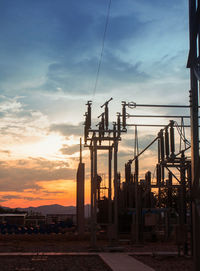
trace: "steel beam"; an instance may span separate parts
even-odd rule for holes
[[[126,124],[127,127],[135,126],[142,127],[164,127],[167,125],[165,124],[139,124],[135,123],[133,124]],[[180,125],[177,127],[189,128],[192,126],[190,125]],[[200,127],[200,126],[196,126],[199,127]]]
[[[136,118],[167,118],[171,119],[178,118],[188,118],[189,120],[190,116],[180,115],[134,115],[128,114],[127,117],[130,118],[130,117],[133,118],[131,117]]]
[[[135,104],[135,107],[157,107],[164,108],[162,107],[167,108],[190,108],[190,105],[166,105],[162,104],[164,105],[160,104],[161,105],[157,104]]]

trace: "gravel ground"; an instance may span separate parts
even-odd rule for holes
[[[60,271],[112,271],[101,259],[100,257],[96,256],[47,256],[49,257],[43,256],[16,256],[12,257],[2,256],[0,258],[1,263],[0,270],[3,271]]]
[[[90,242],[88,236],[81,238],[71,234],[72,235],[0,235],[0,252],[86,252],[91,251]],[[0,269],[2,271],[26,271],[30,270],[34,271],[39,270],[58,271],[56,270],[85,271],[93,271],[110,270],[98,256],[49,256],[46,261],[43,255],[43,259],[39,259],[34,260],[34,257],[24,256],[16,256],[10,257],[4,256],[0,257],[1,264]],[[138,260],[152,267],[157,271],[175,271],[179,270],[184,271],[192,270],[192,259],[180,257],[153,256],[133,256]],[[163,243],[165,242],[148,243],[137,245],[131,244],[125,237],[117,246],[122,247],[124,252],[136,253],[149,252],[155,253],[164,251],[171,252],[177,252],[177,247],[173,242]],[[97,244],[98,252],[105,251],[108,246],[108,242],[105,240],[98,240]]]
[[[149,256],[134,256],[134,258],[155,269],[155,271],[179,271],[177,270],[186,271],[192,271],[193,269],[193,263],[191,258],[180,257],[176,256],[153,256],[155,257]]]
[[[88,237],[88,240],[75,238],[76,237],[72,237],[65,235],[0,235],[0,252],[87,252],[90,248],[90,242]],[[123,242],[119,242],[118,246],[123,247],[125,252],[151,252],[166,251],[173,252],[177,251],[177,246],[172,243],[164,243],[160,242],[153,243],[149,243],[138,245],[131,244],[125,240]],[[100,251],[104,251],[104,248],[108,246],[108,242],[105,240],[98,240],[97,245]]]

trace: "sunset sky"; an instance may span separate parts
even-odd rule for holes
[[[1,206],[19,207],[37,206],[47,204],[75,205],[75,178],[79,155],[79,139],[83,132],[84,113],[86,109],[85,104],[89,99],[93,101],[93,117],[96,118],[101,112],[99,106],[112,96],[114,100],[110,103],[111,120],[115,120],[115,113],[121,110],[121,101],[133,101],[137,103],[151,103],[188,104],[189,72],[186,68],[188,49],[188,0],[112,0],[103,56],[97,87],[94,92],[95,82],[104,31],[109,0],[0,0],[0,7],[0,149],[0,202]],[[123,172],[123,164],[133,156],[133,132],[131,128],[120,144],[119,155],[119,169]],[[150,142],[157,135],[158,129],[149,130],[140,128],[140,149]],[[148,109],[135,109],[130,114],[139,113],[174,113],[176,111]],[[154,159],[154,148],[146,154],[143,170],[152,164],[148,156]],[[89,168],[88,153],[85,149],[83,154],[86,165],[86,176],[88,180]],[[100,173],[108,173],[104,167],[106,160],[101,159],[100,168]],[[89,185],[87,180],[86,202],[88,202]],[[160,121],[166,123],[165,119]],[[145,120],[151,122],[155,120]]]

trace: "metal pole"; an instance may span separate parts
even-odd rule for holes
[[[135,107],[159,107],[163,108],[161,107],[170,108],[188,108],[191,106],[187,105],[162,105],[150,104],[152,105],[148,104],[135,104]]]
[[[128,114],[127,116],[128,118],[132,117],[137,118],[167,118],[171,119],[178,118],[190,118],[190,116],[180,115],[136,115]]]
[[[82,163],[82,138],[80,138],[80,163]]]
[[[192,207],[193,209],[192,194],[192,186],[191,169],[191,164],[188,164],[187,167],[187,175],[189,191],[190,203],[189,201],[190,208],[189,206],[190,210],[190,241],[191,251],[191,255],[193,255],[193,228],[192,229],[193,223],[193,214]]]
[[[114,144],[114,220],[116,241],[117,241],[118,237],[118,191],[117,176],[118,178],[117,173],[117,158],[118,144],[117,139],[115,139]]]
[[[94,246],[96,246],[96,239],[97,223],[97,140],[94,140],[94,182],[93,180],[94,186],[94,195],[93,193],[94,197],[94,238],[95,236],[94,241]]]
[[[91,246],[94,247],[95,247],[96,243],[95,237],[94,222],[94,166],[93,168],[94,164],[94,155],[93,148],[91,145],[90,150],[91,166]]]
[[[109,199],[108,206],[108,222],[110,226],[112,223],[112,148],[110,148],[109,151],[109,155],[108,160],[109,158],[108,165],[109,169],[108,176],[109,185],[108,192],[108,201]]]
[[[190,109],[191,117],[191,149],[192,181],[193,191],[198,191],[200,186],[198,173],[199,153],[199,145],[198,122],[198,86],[197,79],[195,75],[193,65],[190,65],[190,71],[191,93]],[[197,208],[197,202],[193,200],[193,246],[194,268],[196,271],[199,270],[200,264],[200,220]],[[190,50],[193,59],[197,60],[197,41],[193,42],[194,36],[194,32],[193,30],[195,25],[196,7],[196,0],[189,0],[189,19],[190,41]]]
[[[140,239],[139,224],[139,204],[138,187],[138,178],[139,172],[138,157],[136,157],[135,162],[135,208],[136,212],[135,217],[135,231],[136,229],[135,235],[135,239],[136,243],[139,243]]]
[[[167,125],[165,124],[138,124],[134,123],[132,124],[126,124],[127,127],[137,126],[140,127],[164,127]],[[190,125],[178,125],[181,129],[181,127],[185,128],[189,128],[192,126]],[[200,127],[200,126],[196,126],[199,127]]]
[[[143,154],[147,149],[157,141],[159,137],[156,137],[150,144],[137,155],[131,160],[129,160],[131,163],[137,159],[138,157],[139,159],[139,156]]]
[[[185,167],[185,158],[184,153],[182,153],[180,163],[180,174],[181,188],[180,186],[181,192],[181,196],[180,203],[181,207],[180,224],[182,225],[186,224],[186,190]]]
[[[186,214],[187,210],[186,201],[186,182],[185,169],[186,171],[185,164],[185,157],[183,151],[182,153],[180,163],[180,172],[181,188],[180,186],[181,192],[181,196],[180,203],[181,207],[180,214],[180,223],[181,227],[183,227],[184,236],[182,237],[185,239],[184,242],[184,255],[187,255],[188,253],[187,237],[186,222]]]
[[[168,172],[168,190],[167,194],[168,194],[167,204],[167,208],[172,208],[172,184],[173,186],[172,181],[172,173],[170,172]]]

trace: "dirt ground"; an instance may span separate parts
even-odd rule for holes
[[[192,271],[193,269],[193,263],[191,258],[180,257],[176,256],[153,256],[155,257],[149,256],[134,256],[134,258],[153,268],[156,271],[176,271],[180,270],[183,271]]]
[[[85,236],[81,238],[75,235],[66,235],[60,234],[42,235],[35,234],[31,235],[0,235],[0,252],[77,252],[98,252],[109,251],[110,246],[106,240],[97,240],[97,249],[93,250],[91,247],[89,236]],[[98,256],[91,255],[91,256],[71,256],[48,256],[47,260],[43,259],[33,260],[31,256],[0,256],[1,265],[0,270],[5,271],[13,270],[17,271],[28,270],[36,271],[45,270],[53,271],[68,270],[84,270],[97,271],[106,270],[104,271],[110,270]],[[117,244],[114,245],[122,251],[132,254],[136,254],[135,258],[152,267],[157,271],[174,271],[180,270],[185,271],[192,270],[193,263],[191,258],[172,256],[158,256],[158,252],[171,252],[176,254],[177,250],[177,246],[173,242],[165,243],[163,242],[157,243],[131,244],[127,239],[123,239]],[[155,256],[147,256],[143,254],[148,252]],[[71,269],[67,269],[69,265]],[[137,255],[141,253],[142,255]]]
[[[59,235],[54,234],[48,235],[41,235],[35,234],[37,235],[0,235],[0,252],[86,252],[91,250],[91,247],[89,237],[79,238],[77,236]],[[138,245],[132,244],[127,240],[123,239],[117,245],[118,247],[122,247],[124,252],[149,252],[168,251],[173,252],[177,251],[177,247],[172,243],[147,243]],[[97,246],[99,251],[103,251],[109,246],[110,246],[106,240],[97,240]]]
[[[0,270],[3,271],[46,271],[46,270],[51,271],[107,271],[112,271],[101,259],[99,256],[47,256],[19,256],[10,257],[6,256],[0,257],[1,265]]]

